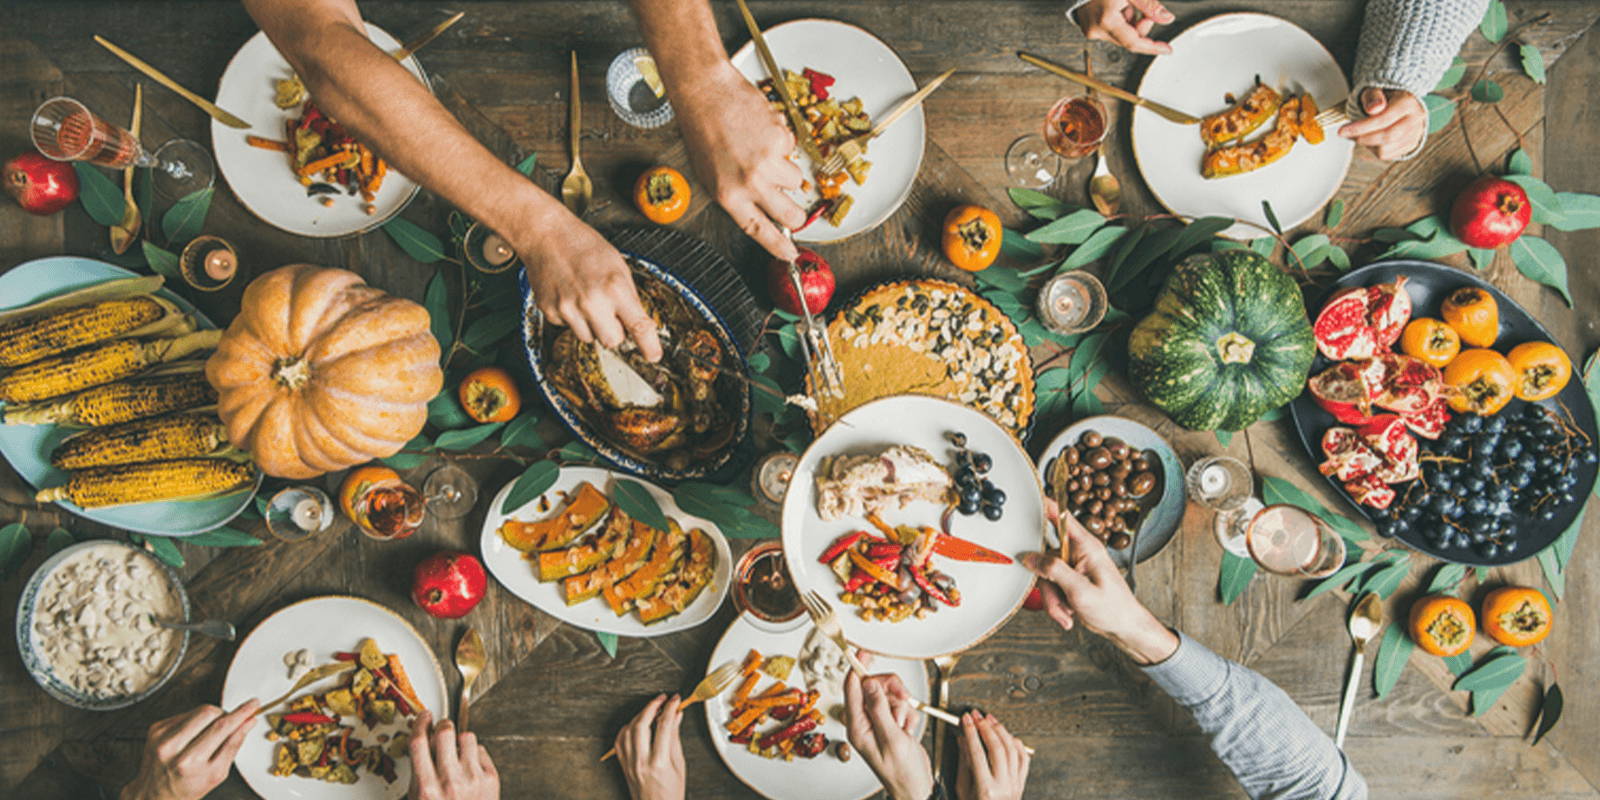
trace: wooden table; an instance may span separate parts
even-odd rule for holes
[[[923,176],[906,207],[873,236],[824,249],[849,288],[881,275],[940,271],[934,230],[946,207],[958,200],[983,202],[1022,222],[1004,199],[1001,153],[1013,137],[1036,128],[1043,110],[1071,88],[1017,62],[1011,52],[1022,48],[1070,63],[1081,61],[1085,43],[1054,0],[756,1],[753,10],[764,25],[807,16],[833,17],[865,26],[896,47],[920,81],[954,65],[960,70],[928,104],[929,136]],[[961,660],[953,690],[954,703],[987,708],[1037,748],[1030,797],[1232,797],[1240,793],[1186,714],[1101,641],[1026,612]],[[1591,689],[1600,679],[1600,648],[1592,610],[1600,601],[1600,548],[1592,540],[1578,546],[1557,628],[1538,660],[1558,664],[1568,700],[1565,720],[1538,748],[1523,741],[1536,684],[1525,679],[1483,717],[1470,718],[1439,660],[1417,657],[1389,697],[1376,701],[1366,678],[1347,751],[1379,797],[1593,798],[1600,783],[1600,706]],[[483,629],[493,660],[473,719],[503,774],[508,796],[594,798],[626,793],[617,768],[596,763],[615,731],[655,692],[689,689],[733,613],[729,607],[696,631],[623,643],[610,659],[591,634],[557,623],[493,586],[470,622]],[[675,130],[636,131],[614,118],[603,101],[603,65],[640,39],[623,2],[458,3],[468,16],[421,54],[440,96],[487,143],[509,159],[536,150],[546,187],[565,169],[565,50],[575,47],[584,66],[585,150],[597,181],[600,223],[639,223],[619,193],[645,163],[685,161]],[[1600,80],[1600,1],[1512,3],[1512,22],[1548,11],[1552,21],[1528,35],[1552,67],[1547,87],[1528,82],[1504,54],[1491,67],[1509,90],[1498,111],[1475,105],[1410,162],[1389,165],[1360,153],[1342,190],[1351,236],[1438,210],[1476,170],[1460,133],[1467,124],[1478,157],[1492,163],[1521,140],[1540,172],[1565,191],[1600,191],[1600,166],[1593,158],[1593,85]],[[134,74],[89,40],[101,32],[205,94],[254,26],[236,3],[160,2],[58,2],[0,9],[0,153],[24,151],[26,114],[41,99],[65,91],[114,116],[130,106]],[[1261,578],[1231,607],[1217,602],[1218,549],[1205,514],[1192,507],[1176,540],[1141,569],[1140,598],[1164,619],[1281,685],[1327,731],[1333,728],[1348,650],[1341,623],[1348,597],[1331,594],[1300,603],[1304,582]],[[426,618],[406,597],[411,567],[440,547],[473,547],[482,509],[462,521],[428,524],[409,541],[378,545],[347,530],[300,544],[233,550],[183,546],[188,584],[199,613],[234,620],[243,631],[288,602],[324,593],[351,592],[385,603],[410,619],[446,657],[465,624]],[[73,711],[47,698],[21,671],[10,636],[0,636],[0,781],[14,797],[82,797],[130,778],[149,722],[216,698],[233,648],[197,638],[173,685],[140,706],[108,715]],[[418,298],[434,270],[410,261],[381,233],[332,242],[296,238],[258,223],[220,190],[206,227],[238,244],[249,275],[295,260],[349,267],[389,291]],[[1099,390],[1108,407],[1157,425],[1187,459],[1224,451],[1251,459],[1260,473],[1292,479],[1341,512],[1284,422],[1260,423],[1224,448],[1214,436],[1177,430],[1112,378]],[[33,218],[0,203],[0,268],[57,252],[104,256],[106,235],[76,206],[57,217]],[[1503,255],[1487,274],[1549,325],[1571,352],[1587,354],[1600,340],[1596,322],[1520,276]],[[120,535],[35,504],[8,467],[0,477],[0,522],[25,521],[40,543],[24,568],[0,584],[8,608],[41,555],[43,535],[58,523],[84,535]],[[1360,24],[1360,4],[1322,0],[1243,3],[1291,18],[1328,44],[1348,70]],[[748,796],[710,750],[704,719],[695,712],[683,728],[692,798]],[[171,94],[146,84],[146,141],[207,134],[206,117]],[[682,227],[713,242],[759,284],[760,253],[702,200]],[[1594,309],[1600,294],[1583,255],[1600,250],[1600,233],[1546,233],[1573,265],[1572,289],[1580,309]],[[1127,108],[1117,108],[1110,157],[1132,212],[1159,212],[1128,157]],[[407,39],[439,18],[432,4],[366,2],[366,17]],[[1132,87],[1143,60],[1096,44],[1097,74]],[[472,460],[487,495],[517,472],[509,461]],[[1212,1],[1174,5],[1179,27],[1239,5]],[[235,311],[244,280],[199,304],[224,320]],[[441,232],[446,208],[424,197],[405,216]],[[1090,164],[1078,163],[1053,191],[1081,203]],[[1490,581],[1540,582],[1532,561],[1494,571]],[[744,40],[731,3],[715,6],[730,49]],[[1410,599],[1435,562],[1416,556],[1412,576],[1389,610]],[[235,773],[216,796],[249,796]],[[1474,35],[1465,56],[1479,62],[1491,48]],[[1035,448],[1066,420],[1041,423]]]

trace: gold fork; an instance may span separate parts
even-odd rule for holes
[[[740,661],[728,661],[709,673],[696,687],[690,696],[681,700],[677,707],[681,711],[697,703],[705,701],[720,694],[728,688],[740,675]],[[614,747],[604,754],[600,761],[606,761],[615,755],[616,751]]]
[[[337,661],[314,668],[302,676],[289,690],[279,697],[262,705],[255,712],[259,714],[287,700],[298,691],[316,682],[331,676],[355,669],[359,665],[357,661]]]
[[[908,97],[878,120],[869,132],[853,137],[838,145],[833,153],[821,167],[818,173],[824,175],[834,175],[864,156],[866,144],[881,134],[902,116],[918,105],[952,75],[956,69],[952,68],[937,76]]]

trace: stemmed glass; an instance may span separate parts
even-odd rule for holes
[[[110,123],[90,110],[79,100],[61,96],[47,100],[34,112],[30,121],[30,134],[35,147],[46,157],[60,161],[83,161],[114,169],[133,167],[154,168],[155,190],[168,197],[182,197],[213,185],[214,173],[211,157],[199,143],[186,139],[172,139],[152,153],[131,132]]]
[[[1242,461],[1226,456],[1212,456],[1197,461],[1186,471],[1185,482],[1189,496],[1196,502],[1215,511],[1214,532],[1222,548],[1239,557],[1253,559],[1263,570],[1285,576],[1324,577],[1338,569],[1347,554],[1343,539],[1325,523],[1314,515],[1294,506],[1284,504],[1266,505],[1253,495],[1254,475]]]
[[[474,506],[478,496],[478,484],[467,471],[452,463],[447,463],[430,473],[425,480],[423,487],[424,502],[427,510],[442,519],[456,519],[467,515]]]
[[[1059,176],[1063,159],[1077,159],[1093,153],[1103,142],[1108,131],[1108,120],[1105,108],[1099,101],[1087,94],[1060,99],[1046,115],[1042,134],[1029,134],[1014,140],[1006,152],[1005,161],[1007,175],[1015,185],[1037,189],[1049,185]]]

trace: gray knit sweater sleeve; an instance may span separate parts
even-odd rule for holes
[[[1356,59],[1353,88],[1345,109],[1354,119],[1363,116],[1358,100],[1361,90],[1370,87],[1408,91],[1420,100],[1435,87],[1465,40],[1483,17],[1489,0],[1370,0],[1367,7]],[[1406,159],[1420,152],[1427,138],[1425,134]]]

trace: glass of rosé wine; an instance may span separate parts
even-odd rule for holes
[[[46,101],[35,110],[30,121],[30,132],[33,143],[41,154],[58,161],[82,161],[113,169],[134,167],[154,169],[154,187],[164,196],[179,198],[211,186],[214,179],[213,161],[203,146],[190,139],[172,139],[152,153],[131,132],[108,122],[75,98],[60,96]]]

